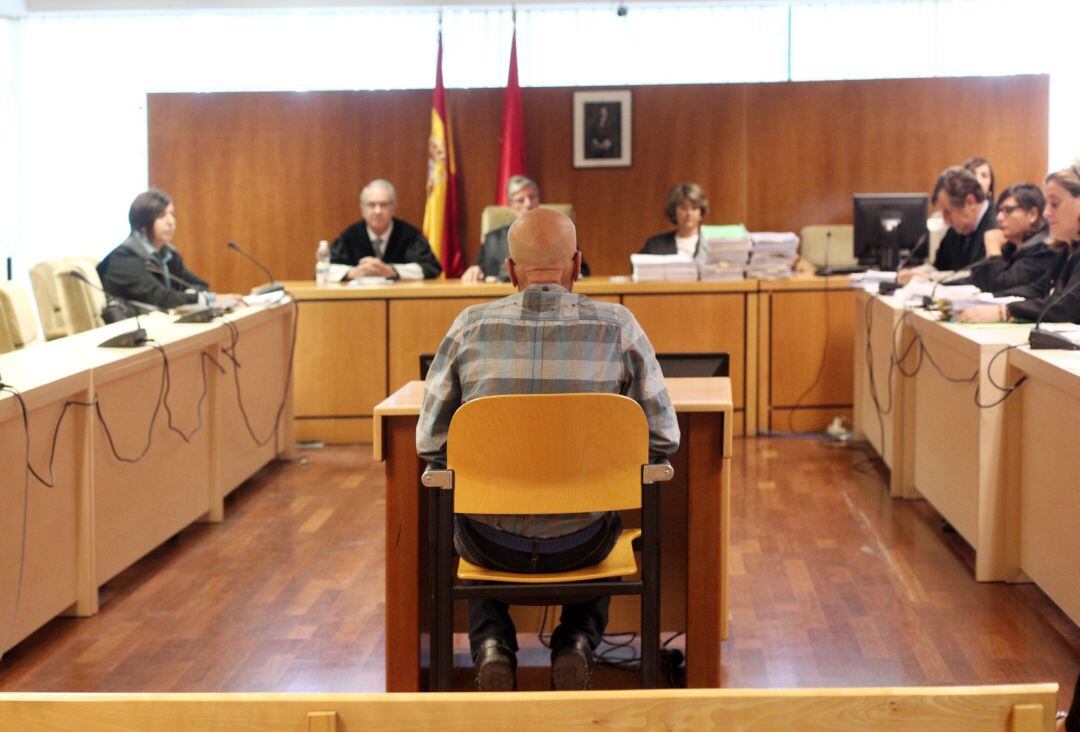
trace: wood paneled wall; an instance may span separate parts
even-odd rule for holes
[[[1046,172],[1048,85],[1046,76],[1020,76],[824,82],[633,87],[633,167],[609,169],[574,169],[572,163],[572,88],[524,89],[528,170],[541,184],[545,201],[574,203],[581,245],[596,275],[628,273],[630,256],[650,234],[671,228],[661,213],[668,188],[681,180],[696,180],[709,192],[708,223],[744,223],[752,230],[797,230],[809,223],[850,223],[853,192],[928,191],[940,169],[980,153],[996,167],[998,187],[1024,180],[1040,181]],[[370,178],[385,177],[398,186],[398,216],[420,225],[423,212],[431,94],[429,90],[382,92],[152,94],[148,103],[150,181],[174,195],[179,217],[177,242],[192,267],[221,291],[246,288],[262,281],[258,271],[224,247],[235,240],[269,265],[278,279],[311,279],[316,241],[333,238],[359,216],[358,191]],[[495,199],[502,89],[450,90],[449,95],[459,166],[463,242],[470,262],[478,249],[480,212]]]

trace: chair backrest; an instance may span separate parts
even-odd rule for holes
[[[849,266],[858,264],[858,259],[854,256],[853,225],[809,225],[802,228],[800,235],[800,256],[815,266]]]
[[[40,262],[30,269],[30,277],[41,323],[46,339],[50,340],[68,335],[67,325],[64,319],[60,299],[60,286],[56,275],[70,267],[71,262],[80,262],[96,268],[97,261],[91,257],[72,257]]]
[[[0,283],[0,353],[24,347],[33,343],[38,337],[40,330],[34,306],[29,295],[23,287],[12,282]]]
[[[490,231],[507,226],[513,223],[516,217],[512,210],[508,206],[490,205],[484,208],[481,219],[481,239]],[[556,210],[574,220],[575,212],[572,204],[556,204],[541,204],[541,207]]]
[[[65,273],[75,270],[79,272],[93,285],[101,287],[100,279],[95,266],[85,261],[74,259],[66,261],[56,275],[56,280],[59,292],[61,312],[68,336],[105,325],[101,314],[107,302],[103,291],[69,276]]]
[[[657,353],[656,357],[662,373],[666,378],[681,377],[728,377],[730,370],[730,355],[726,352],[716,352],[712,353]]]
[[[278,693],[146,694],[0,693],[0,730],[76,729],[97,732],[121,728],[169,731],[199,729],[309,730],[513,729],[519,732],[557,728],[625,729],[631,722],[644,728],[660,728],[674,719],[684,729],[732,729],[771,732],[794,730],[873,730],[877,732],[924,732],[928,730],[979,730],[983,732],[1051,732],[1058,687],[1057,683],[1004,686],[812,689],[684,689],[563,692],[319,694]]]
[[[648,461],[648,427],[642,408],[634,401],[619,394],[574,394],[516,395],[485,397],[465,403],[455,413],[448,432],[448,467],[454,471],[454,511],[458,513],[510,514],[574,513],[638,508],[641,504],[641,469]]]

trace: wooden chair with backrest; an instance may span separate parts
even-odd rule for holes
[[[97,263],[94,258],[86,256],[44,261],[33,266],[30,271],[31,282],[45,339],[51,340],[68,335],[68,329],[62,312],[60,296],[60,284],[56,278],[59,273],[68,269],[73,262],[78,262],[95,269]]]
[[[512,224],[516,219],[516,215],[508,206],[496,205],[489,205],[484,208],[481,218],[481,240],[489,232]],[[572,204],[554,204],[541,204],[541,208],[548,208],[560,212],[574,220],[575,212]]]
[[[0,354],[31,345],[39,341],[40,328],[31,298],[23,287],[13,282],[0,283]]]
[[[543,601],[557,603],[588,600],[599,595],[638,594],[641,598],[642,684],[646,687],[656,686],[659,668],[660,508],[658,483],[673,477],[670,464],[649,464],[649,430],[644,413],[637,402],[618,394],[573,394],[488,396],[465,403],[457,410],[449,427],[446,469],[427,468],[421,482],[430,489],[429,518],[431,589],[431,690],[450,690],[453,661],[453,599],[495,598],[505,601]],[[641,509],[641,529],[625,529],[611,553],[597,565],[567,572],[540,574],[519,574],[482,568],[462,559],[454,569],[453,514],[562,514]],[[642,559],[640,580],[624,579],[639,572],[632,542],[641,537]]]
[[[260,693],[226,694],[130,694],[0,693],[0,729],[27,732],[74,730],[81,732],[111,732],[121,729],[185,732],[196,730],[259,730],[263,732],[309,732],[439,730],[444,732],[511,729],[520,732],[572,729],[606,730],[645,729],[750,730],[757,732],[829,732],[863,730],[870,732],[926,732],[930,730],[966,730],[982,732],[1052,732],[1058,687],[1057,683],[1000,686],[812,689],[694,689],[529,693],[525,692],[461,694],[290,694]]]
[[[56,274],[56,281],[59,291],[61,312],[69,336],[105,325],[102,314],[107,302],[105,294],[100,290],[101,282],[95,267],[88,262],[68,259]],[[91,284],[87,284],[68,275],[72,271],[80,272]]]

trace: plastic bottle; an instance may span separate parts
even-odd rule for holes
[[[321,286],[329,284],[330,280],[330,248],[327,240],[321,240],[317,246],[316,257],[315,276],[316,284]]]

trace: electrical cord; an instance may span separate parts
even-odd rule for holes
[[[11,618],[4,636],[3,642],[0,646],[0,660],[1,662],[13,636],[14,629],[18,616],[23,585],[28,526],[29,491],[30,487],[30,444],[28,410],[22,396],[18,390],[0,381],[0,392],[6,391],[14,395],[20,405],[24,430],[24,454],[25,462],[23,496],[22,523],[20,533],[19,556],[16,588]]]
[[[1001,404],[1027,380],[1027,375],[1025,374],[1019,377],[1015,383],[1010,386],[1001,386],[996,383],[993,378],[992,373],[993,364],[997,358],[1006,352],[1025,344],[1013,344],[1001,349],[992,356],[987,366],[987,380],[992,387],[1003,393],[1002,396],[992,403],[985,404],[980,401],[980,390],[981,386],[976,388],[974,399],[977,406],[981,409],[987,409],[995,407]]]
[[[292,380],[299,315],[299,304],[294,297],[291,301],[293,309],[293,319],[286,379],[281,400],[276,411],[275,419],[270,431],[265,438],[259,438],[253,427],[243,400],[240,376],[240,371],[243,367],[237,355],[237,350],[240,339],[239,329],[235,322],[224,318],[223,320],[230,332],[230,344],[220,349],[233,364],[233,372],[238,406],[247,432],[258,447],[263,447],[277,436],[280,423],[288,399],[288,395]],[[284,292],[272,305],[282,301],[288,294]]]

